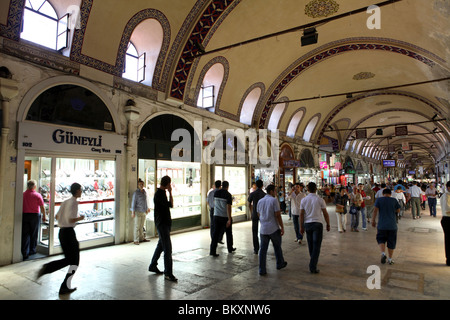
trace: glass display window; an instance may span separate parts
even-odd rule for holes
[[[264,181],[263,182],[263,189],[267,188],[267,186],[271,184],[275,184],[276,171],[275,170],[267,169],[255,169],[255,181],[260,180]]]
[[[201,215],[201,174],[200,163],[192,162],[183,162],[160,160],[153,160],[139,159],[139,165],[138,178],[142,179],[148,195],[148,201],[149,207],[153,210],[154,206],[153,199],[156,188],[159,187],[160,179],[167,175],[171,177],[172,193],[174,205],[171,211],[171,215],[172,219],[181,218],[196,215]],[[153,213],[148,217],[153,220]]]
[[[70,187],[75,181],[82,186],[82,195],[79,199],[78,212],[86,218],[78,223],[75,230],[79,242],[108,238],[114,240],[115,220],[115,160],[82,159],[49,157],[33,157],[27,156],[25,161],[24,185],[26,189],[26,181],[32,179],[37,181],[37,189],[43,197],[48,218],[47,222],[41,224],[40,232],[38,241],[40,246],[50,251],[60,246],[58,237],[59,229],[58,222],[55,217],[63,201],[71,198]]]
[[[215,176],[214,180],[229,181],[229,188],[228,190],[231,194],[233,198],[232,211],[232,217],[246,214],[248,190],[246,181],[247,181],[246,167],[222,166],[215,166]]]

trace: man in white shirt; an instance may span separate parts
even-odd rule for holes
[[[411,198],[410,203],[411,201],[411,207],[413,219],[420,219],[421,207],[420,205],[421,203],[420,199],[422,191],[417,185],[417,182],[413,180],[413,184],[410,189],[409,187],[409,191]]]
[[[275,185],[269,185],[266,189],[266,195],[257,202],[257,211],[260,222],[260,236],[261,242],[259,254],[259,275],[266,275],[266,261],[269,242],[271,240],[274,247],[277,269],[279,270],[286,267],[287,263],[284,259],[281,247],[282,237],[284,234],[284,225],[281,216],[281,212],[279,204],[276,198]]]
[[[59,233],[59,238],[65,257],[62,259],[53,261],[44,265],[38,274],[38,277],[54,272],[69,265],[69,269],[63,282],[61,285],[59,293],[64,294],[70,293],[76,290],[76,288],[71,288],[71,280],[79,264],[79,244],[74,229],[78,221],[84,220],[84,216],[78,214],[78,203],[77,198],[81,197],[82,194],[81,185],[77,183],[71,185],[70,191],[73,196],[63,202],[56,216],[60,230]]]
[[[307,187],[309,194],[301,201],[300,208],[300,230],[303,235],[306,230],[307,239],[310,256],[310,261],[309,268],[311,273],[319,273],[317,266],[321,248],[321,244],[323,236],[323,232],[322,213],[327,225],[326,229],[330,232],[330,222],[328,213],[326,209],[325,201],[316,194],[317,188],[315,183],[310,182]]]
[[[291,202],[291,211],[294,228],[294,229],[296,236],[296,243],[297,241],[300,245],[301,244],[303,239],[303,235],[300,232],[299,220],[300,212],[300,204],[302,200],[302,199],[306,197],[305,193],[303,192],[304,186],[304,185],[300,183],[296,183],[294,191],[292,192],[290,196]]]
[[[447,266],[450,266],[450,182],[449,180],[446,184],[445,193],[441,196],[440,201],[441,201],[442,217],[441,224],[443,229],[445,242],[444,240],[445,247],[446,263]]]

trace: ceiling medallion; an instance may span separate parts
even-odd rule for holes
[[[361,72],[353,76],[353,80],[366,80],[375,77],[375,74],[374,74],[370,72]]]
[[[332,0],[311,0],[305,7],[305,14],[310,17],[313,18],[323,17],[327,17],[335,13],[339,10],[339,5],[336,1]]]

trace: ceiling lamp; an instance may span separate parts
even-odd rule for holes
[[[315,27],[310,28],[304,29],[303,35],[301,38],[301,45],[304,46],[305,46],[318,43],[318,34]]]

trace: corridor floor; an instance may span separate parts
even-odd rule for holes
[[[0,300],[205,300],[446,300],[450,299],[450,268],[445,265],[444,237],[440,223],[441,215],[439,205],[437,218],[430,217],[427,208],[420,219],[413,220],[409,211],[400,219],[397,246],[394,257],[395,265],[380,264],[380,253],[375,239],[376,229],[369,225],[367,231],[354,232],[338,233],[334,208],[330,205],[328,209],[332,225],[330,233],[325,231],[319,262],[320,274],[311,274],[308,268],[309,256],[306,241],[301,245],[294,242],[293,224],[287,215],[283,216],[285,231],[282,247],[287,267],[281,270],[276,270],[273,246],[269,246],[266,276],[258,275],[258,256],[253,253],[250,221],[233,224],[234,243],[237,250],[230,255],[223,245],[218,248],[219,258],[209,256],[209,229],[200,230],[172,235],[174,267],[174,274],[179,279],[177,283],[166,281],[164,277],[148,271],[148,265],[157,242],[155,237],[149,242],[138,245],[130,243],[82,251],[79,268],[71,284],[79,289],[69,295],[59,295],[58,290],[67,270],[62,270],[36,280],[36,274],[42,265],[61,256],[48,257],[0,267]],[[370,289],[378,280],[381,289]],[[159,268],[163,270],[163,257],[159,261]]]

